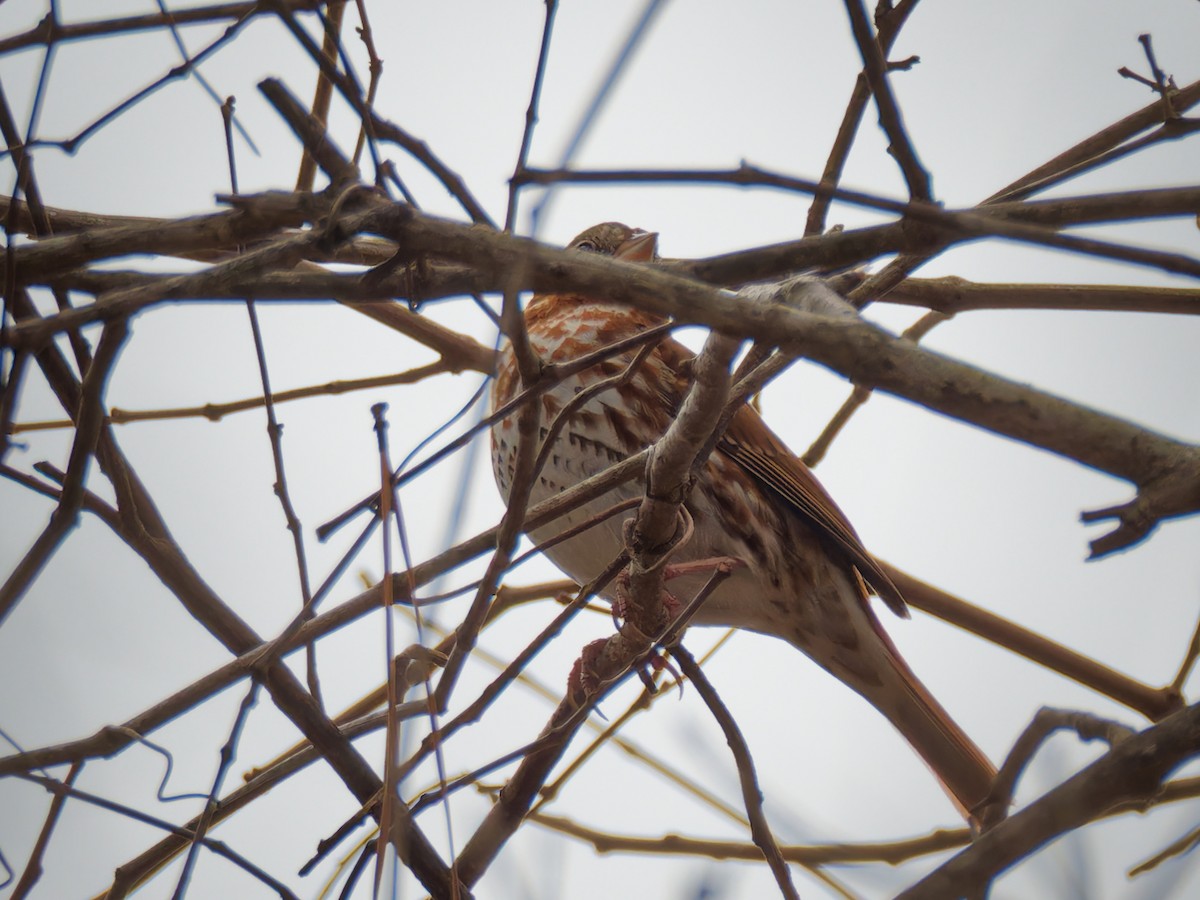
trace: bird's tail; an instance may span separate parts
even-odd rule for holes
[[[973,827],[978,827],[990,811],[983,808],[989,799],[996,774],[995,766],[957,724],[906,664],[869,608],[868,615],[881,645],[880,663],[885,663],[892,671],[879,672],[879,684],[850,683],[887,717],[929,766],[959,810]]]

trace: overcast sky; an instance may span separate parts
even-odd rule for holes
[[[1090,564],[1080,512],[1129,500],[1129,484],[880,394],[859,412],[817,472],[873,552],[901,568],[1157,687],[1173,679],[1200,612],[1200,520],[1169,521],[1139,548]],[[966,207],[1154,98],[1117,68],[1148,73],[1138,34],[1151,32],[1159,65],[1184,85],[1199,78],[1200,4],[1179,0],[1009,3],[921,4],[890,55],[921,62],[891,79],[914,143],[944,204]],[[818,179],[861,63],[841,3],[663,2],[574,162],[585,168],[732,168],[743,162],[805,178]],[[0,729],[26,749],[72,739],[121,722],[229,660],[138,559],[98,522],[86,517],[0,629]],[[900,839],[961,823],[918,759],[874,709],[782,642],[741,633],[715,656],[707,670],[748,736],[777,836],[786,843]],[[368,5],[384,69],[376,109],[425,141],[502,221],[542,31],[543,3],[507,1]],[[119,426],[115,434],[196,570],[261,635],[275,635],[299,608],[295,561],[277,498],[262,410],[224,417]],[[938,327],[925,346],[1192,443],[1200,439],[1200,318],[1127,313],[973,312]],[[211,211],[229,186],[220,111],[194,79],[173,80],[67,154],[45,147],[34,156],[45,203],[100,213],[171,217]],[[349,535],[320,546],[312,529],[362,496],[377,477],[370,405],[388,401],[394,459],[408,452],[478,388],[478,374],[281,405],[287,474],[317,584],[348,546]],[[1040,705],[1086,710],[1144,728],[1138,714],[978,639],[921,616],[885,623],[916,672],[997,763]],[[809,201],[800,195],[727,187],[565,187],[539,222],[538,237],[560,244],[587,225],[614,219],[659,232],[663,255],[696,258],[801,236]],[[138,410],[225,402],[262,393],[244,307],[234,304],[160,306],[137,317],[107,392],[110,406]],[[759,896],[773,884],[765,867],[669,857],[607,856],[533,826],[521,830],[480,886],[478,897],[650,897]],[[1195,826],[1195,802],[1090,828],[1053,846],[1001,884],[994,896],[1185,897],[1200,889],[1192,857],[1128,883],[1123,872]],[[336,304],[264,305],[259,312],[275,391],[406,370],[432,359],[432,353]],[[278,22],[260,18],[201,68],[221,97],[230,95],[259,155],[235,140],[241,191],[292,189],[299,147],[254,85],[275,76],[308,99],[315,69]],[[600,829],[651,837],[671,833],[745,841],[742,826],[670,788],[650,769],[609,747],[582,770],[548,811]],[[64,140],[180,62],[169,31],[64,44],[55,52],[37,137]],[[530,162],[553,167],[643,2],[564,2],[558,15]],[[315,766],[215,832],[307,898],[332,874],[332,862],[304,880],[294,872],[356,806],[329,770]],[[402,493],[418,560],[496,523],[501,512],[483,444],[444,463]],[[47,854],[39,897],[91,896],[159,834],[107,812],[70,802]],[[1154,270],[989,240],[951,250],[920,271],[981,281],[1195,286]],[[631,724],[626,735],[738,808],[737,775],[720,733],[694,690],[686,688]],[[206,792],[245,685],[240,685],[150,736],[175,755],[169,793]],[[801,361],[764,394],[765,419],[801,453],[850,392],[843,377]],[[319,655],[326,706],[336,711],[380,682],[385,671],[382,618],[376,614],[322,641]],[[517,687],[464,739],[447,747],[447,771],[458,774],[531,741],[550,713],[550,704]],[[1199,183],[1196,140],[1168,143],[1057,187],[1046,197]],[[87,766],[78,786],[181,823],[199,810],[201,801],[156,802],[162,759],[137,747]],[[20,871],[49,804],[39,787],[0,780],[0,853]],[[45,525],[53,506],[8,481],[0,481],[0,569],[6,576]],[[903,199],[906,189],[870,109],[844,177],[846,186]],[[262,699],[242,739],[228,785],[296,740],[295,729]],[[1197,256],[1196,222],[1182,219],[1080,229],[1079,233]],[[579,619],[535,662],[532,673],[558,692],[581,645],[612,632],[605,615]],[[1025,803],[1101,752],[1059,736],[1034,763],[1017,798]],[[0,56],[0,79],[18,122],[27,123],[43,50]],[[862,897],[889,896],[934,865],[927,859],[908,866],[847,868],[833,873]],[[208,854],[194,873],[192,896],[261,896],[265,888]],[[554,615],[544,603],[513,614],[484,637],[483,648],[510,657]],[[402,150],[384,147],[426,211],[462,218],[456,203]],[[66,467],[69,431],[28,433],[5,461],[27,472],[41,459]],[[491,346],[496,330],[469,300],[453,299],[424,313]],[[155,2],[59,2],[65,22],[155,11]],[[44,0],[0,3],[0,38],[28,29],[47,13]],[[30,373],[17,421],[62,417],[40,376]],[[334,591],[325,608],[356,594],[383,566],[373,545]],[[452,802],[455,847],[461,848],[488,804],[467,790]],[[867,317],[897,332],[920,317],[918,309],[877,303]],[[468,669],[453,708],[462,708],[495,673],[483,662]],[[335,101],[330,133],[348,150],[357,134],[351,111]],[[856,228],[881,217],[838,204],[829,222]],[[223,25],[182,29],[190,52],[208,45]],[[540,560],[513,574],[513,584],[558,577]],[[603,704],[611,720],[636,696],[636,680]],[[823,897],[830,889],[796,868],[801,895]],[[146,897],[169,896],[178,865],[148,887]],[[448,855],[440,812],[420,821]],[[468,600],[439,607],[436,620],[453,627]],[[517,230],[529,235],[533,190],[523,194]],[[721,634],[693,630],[687,643],[702,653]],[[119,262],[181,272],[187,263],[136,259]],[[365,56],[349,27],[347,45],[364,80]],[[411,797],[437,779],[428,767],[413,778]],[[479,569],[465,566],[441,587],[467,583]],[[112,492],[94,469],[88,486],[107,498]],[[400,646],[415,640],[407,619],[398,619]],[[360,744],[378,762],[379,734]]]

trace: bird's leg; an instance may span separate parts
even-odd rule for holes
[[[712,573],[719,570],[726,570],[730,572],[746,565],[745,561],[737,557],[723,556],[712,557],[667,565],[664,570],[664,577],[668,580],[674,578],[697,573]]]
[[[727,573],[747,565],[744,561],[735,557],[719,556],[677,563],[669,563],[663,567],[664,581],[695,574],[712,574],[719,571]],[[614,619],[624,618],[628,609],[630,577],[627,568],[617,575],[614,584],[616,595],[612,606]],[[669,621],[674,622],[688,605],[664,588],[661,599]]]

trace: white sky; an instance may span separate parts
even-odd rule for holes
[[[1137,549],[1091,564],[1079,512],[1128,500],[1128,484],[879,395],[838,439],[818,473],[874,552],[908,571],[1155,685],[1172,679],[1198,617],[1200,521],[1169,522]],[[1153,98],[1116,69],[1148,70],[1136,36],[1150,31],[1159,63],[1183,85],[1197,79],[1200,5],[1179,0],[922,4],[891,54],[922,61],[892,83],[939,200],[967,206]],[[741,162],[817,179],[860,65],[841,4],[667,2],[577,159],[579,167],[733,167]],[[27,749],[79,737],[120,722],[228,660],[139,561],[97,522],[86,518],[0,629],[0,727]],[[872,708],[779,641],[739,634],[707,668],[749,739],[776,833],[783,842],[898,839],[959,822],[915,756]],[[384,74],[376,108],[428,143],[501,221],[541,34],[541,2],[370,4]],[[116,436],[197,570],[262,635],[276,634],[300,605],[294,557],[276,498],[263,414],[259,411],[224,418],[122,426]],[[1200,441],[1200,320],[1193,316],[1031,312],[964,314],[932,333],[928,347],[1182,439]],[[48,148],[36,154],[38,183],[47,204],[104,213],[173,216],[209,211],[229,187],[219,111],[193,80],[174,81],[85,142],[72,157]],[[289,487],[304,527],[315,585],[350,540],[317,545],[311,529],[363,495],[376,477],[370,405],[388,401],[397,459],[470,395],[480,378],[468,375],[281,406]],[[920,614],[886,624],[916,672],[997,762],[1040,705],[1078,708],[1143,726],[1136,713]],[[588,225],[613,218],[660,232],[665,256],[700,257],[800,236],[809,204],[799,195],[708,187],[575,187],[560,192],[539,235],[559,243]],[[131,410],[226,401],[261,392],[245,312],[238,304],[159,307],[138,317],[107,394],[110,405]],[[530,826],[520,832],[479,888],[477,897],[695,897],[707,879],[716,897],[758,896],[772,886],[764,867],[686,859],[593,855],[590,848]],[[994,896],[1183,897],[1200,888],[1192,858],[1128,883],[1123,872],[1194,826],[1196,804],[1096,826],[1059,843],[1001,883]],[[431,354],[336,304],[266,305],[260,310],[274,390],[408,370]],[[231,95],[262,156],[237,146],[241,190],[291,189],[299,148],[254,85],[272,75],[308,98],[314,69],[278,23],[262,18],[202,67],[221,95]],[[613,832],[746,839],[739,826],[669,789],[649,770],[607,749],[579,774],[550,811]],[[169,33],[157,31],[58,48],[38,136],[63,139],[179,62]],[[355,807],[351,796],[329,771],[310,770],[214,833],[309,898],[332,868],[301,880],[294,871]],[[550,166],[642,4],[612,1],[561,5],[530,162]],[[53,839],[38,896],[89,896],[107,887],[113,870],[159,837],[149,829],[71,802]],[[948,252],[920,272],[979,280],[1194,286],[1159,272],[987,241]],[[640,717],[627,735],[738,806],[736,773],[722,738],[693,689]],[[446,502],[463,478],[471,489],[453,534],[467,537],[495,523],[501,510],[484,454],[457,457],[402,493],[417,558],[445,549],[454,514]],[[169,792],[206,791],[243,689],[241,685],[150,736],[176,756]],[[844,379],[800,362],[764,395],[767,422],[801,452],[849,392]],[[380,682],[384,671],[382,618],[373,615],[321,643],[325,702],[335,710]],[[1048,197],[1198,183],[1196,143],[1166,144],[1050,191]],[[447,754],[449,772],[463,772],[535,737],[551,708],[518,687]],[[78,786],[182,822],[199,810],[199,801],[155,802],[162,759],[137,747],[87,767]],[[0,852],[20,871],[49,802],[38,788],[0,780]],[[52,506],[4,480],[0,484],[0,571],[8,573],[46,523]],[[902,198],[904,186],[870,110],[844,179],[847,186]],[[230,780],[292,743],[295,730],[262,699],[241,742]],[[1196,223],[1185,219],[1088,229],[1088,234],[1197,256]],[[1100,752],[1060,736],[1033,765],[1018,797],[1023,803]],[[576,621],[532,668],[556,691],[583,643],[612,629],[604,616]],[[862,897],[890,896],[933,865],[929,859],[903,868],[863,867],[834,873]],[[0,78],[18,121],[25,124],[42,53],[35,50],[0,58]],[[266,889],[207,854],[195,873],[191,896],[258,896]],[[542,604],[515,614],[484,637],[488,650],[512,655],[553,615]],[[385,148],[428,211],[459,216],[455,203],[399,149]],[[7,461],[25,470],[44,458],[65,467],[67,433],[30,434]],[[436,303],[426,313],[490,344],[495,332],[468,300]],[[154,11],[154,2],[61,2],[64,22]],[[8,0],[0,6],[0,37],[27,29],[47,12],[43,0]],[[61,416],[39,376],[28,381],[18,421]],[[464,791],[451,806],[458,848],[486,809],[486,800]],[[868,316],[897,331],[918,317],[917,309],[875,305]],[[351,113],[336,105],[330,131],[347,150],[356,134]],[[467,670],[455,709],[493,675],[483,664]],[[839,205],[829,219],[852,228],[877,219]],[[513,575],[514,584],[556,577],[540,562]],[[203,47],[221,27],[184,29],[189,49]],[[150,885],[145,896],[169,896],[178,866]],[[420,821],[446,854],[440,812]],[[631,686],[604,703],[611,719],[635,696]],[[355,568],[377,576],[382,563],[375,545]],[[335,589],[330,605],[362,589],[353,576]],[[803,897],[828,890],[796,868]],[[720,635],[693,631],[688,644],[701,652]],[[449,624],[466,609],[460,599],[437,612]],[[379,736],[359,745],[378,761]],[[523,199],[522,232],[537,192]],[[111,495],[94,470],[89,487]]]

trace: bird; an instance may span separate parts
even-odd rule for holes
[[[905,663],[868,602],[872,593],[896,614],[908,617],[903,595],[866,549],[846,517],[806,465],[776,436],[751,406],[739,407],[696,477],[685,505],[695,525],[692,537],[671,561],[723,558],[740,563],[701,605],[689,623],[744,629],[784,639],[866,699],[891,722],[932,771],[972,827],[995,815],[990,799],[997,770]],[[665,333],[628,377],[619,380],[637,354],[636,347],[598,361],[541,394],[541,440],[554,439],[528,496],[531,507],[645,449],[664,435],[688,393],[692,352]],[[666,324],[663,317],[629,306],[575,293],[544,293],[531,296],[523,314],[529,345],[543,363],[561,365]],[[568,576],[583,585],[604,570],[623,548],[622,520],[614,515],[543,551]],[[609,221],[581,232],[567,247],[577,253],[596,253],[628,262],[648,263],[657,257],[658,234]],[[634,480],[529,533],[538,544],[591,521],[620,501],[640,498],[645,485]],[[493,472],[502,497],[510,501],[519,439],[516,410],[496,420],[491,429]],[[494,411],[513,400],[523,388],[511,342],[503,343],[490,396]],[[684,602],[709,579],[702,570],[669,582],[670,595]],[[566,418],[552,435],[550,426],[560,414]],[[616,603],[615,588],[609,587],[604,596]]]

